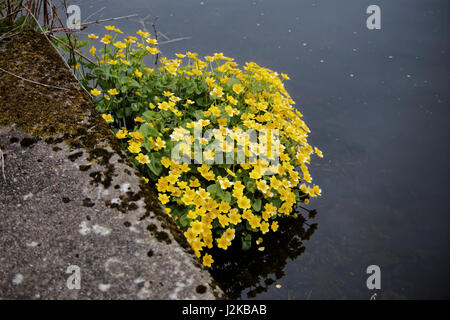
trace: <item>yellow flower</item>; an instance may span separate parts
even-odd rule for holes
[[[107,122],[110,123],[114,121],[113,117],[109,114],[102,114],[102,118]]]
[[[155,39],[146,39],[146,42],[152,45],[156,45],[157,44],[157,40]]]
[[[154,48],[147,46],[145,48],[150,54],[154,55],[160,52],[159,51],[157,48]]]
[[[222,201],[219,206],[219,208],[220,212],[224,213],[228,212],[231,208],[228,202],[224,201]]]
[[[144,123],[145,121],[145,120],[138,116],[138,117],[135,118],[136,123],[137,122]]]
[[[277,231],[279,226],[277,221],[273,221],[271,227],[272,231],[275,232]]]
[[[118,41],[113,44],[113,45],[118,48],[123,49],[127,48],[126,47],[126,44],[120,41]]]
[[[89,51],[90,54],[94,56],[95,56],[96,50],[97,49],[93,46],[92,46]]]
[[[105,29],[109,31],[114,31],[115,29],[115,27],[110,25],[105,26]]]
[[[233,91],[237,94],[240,94],[242,91],[243,93],[244,87],[240,84],[234,84],[232,87]]]
[[[111,39],[113,38],[109,35],[105,35],[100,41],[105,44],[107,44],[111,43]]]
[[[223,237],[225,237],[228,241],[232,241],[235,237],[235,230],[230,228],[228,228],[223,235]]]
[[[224,227],[228,226],[230,221],[229,222],[229,218],[225,215],[220,214],[219,216],[218,214],[218,218],[217,216],[219,222],[222,227]]]
[[[160,193],[158,197],[158,198],[162,204],[165,204],[169,202],[170,201],[170,197],[168,195]]]
[[[150,35],[151,34],[147,32],[143,32],[143,31],[139,29],[136,33],[136,34],[140,35],[145,38],[149,37]]]
[[[260,231],[264,234],[268,232],[269,230],[269,223],[265,221],[263,221],[262,223],[261,221],[260,227]]]
[[[268,190],[269,188],[265,180],[258,180],[257,182],[256,180],[256,185],[258,189],[259,190],[263,193],[265,194]]]
[[[211,265],[214,261],[211,255],[209,254],[205,254],[203,257],[203,265],[206,267],[211,267]]]
[[[255,229],[259,227],[261,222],[261,218],[260,217],[255,215],[251,215],[249,220],[248,220],[250,225],[252,229]]]
[[[218,248],[220,248],[226,250],[227,250],[228,246],[232,243],[226,239],[227,238],[222,237],[218,239],[216,239],[216,240]]]
[[[116,88],[112,88],[114,89],[109,89],[108,92],[110,95],[117,95],[119,93]]]
[[[190,224],[192,231],[196,234],[201,234],[203,231],[203,224],[199,221],[194,221]]]
[[[189,187],[200,187],[201,185],[198,179],[196,178],[191,178],[190,181],[189,185],[191,186]]]
[[[153,149],[157,151],[158,151],[164,148],[166,143],[166,142],[159,137],[156,137],[158,138],[154,141],[152,141],[153,139],[151,141],[153,145]]]
[[[101,90],[100,92],[99,90],[95,88],[90,91],[90,92],[93,96],[97,96],[101,94]]]
[[[130,132],[129,135],[133,138],[140,142],[144,142],[144,136],[141,132],[135,131],[134,132]]]
[[[132,36],[129,36],[125,38],[125,42],[128,43],[135,43],[137,40],[137,38]],[[134,50],[133,48],[132,50]]]
[[[226,126],[227,124],[227,119],[225,118],[221,119],[219,119],[217,120],[220,127],[221,126]]]
[[[129,143],[128,150],[132,153],[139,153],[141,150],[141,143],[135,142],[136,141],[132,141]]]
[[[323,158],[323,154],[321,150],[320,150],[316,147],[314,147],[315,153],[321,158]]]
[[[150,163],[150,161],[147,155],[142,155],[144,154],[140,153],[135,158],[139,163],[144,164]]]
[[[134,73],[138,78],[141,78],[143,74],[144,73],[140,72],[137,68]]]
[[[194,232],[193,233],[191,229],[188,229],[184,234],[189,243],[193,242],[197,237],[197,236]]]
[[[229,169],[227,168],[225,168],[226,172],[231,175],[231,176],[236,177],[235,173]]]
[[[289,76],[287,74],[281,73],[281,75],[283,79],[290,80]]]
[[[91,39],[99,39],[97,38],[99,37],[94,34],[90,34],[87,36]]]
[[[250,199],[244,196],[240,197],[242,198],[239,198],[237,203],[239,207],[239,208],[244,209],[249,209],[250,207]]]
[[[126,129],[121,129],[123,130],[119,130],[116,134],[116,136],[118,139],[122,139],[126,138],[128,133]]]
[[[168,158],[166,157],[162,157],[161,162],[162,165],[166,168],[167,168],[171,165],[172,161]]]
[[[217,179],[218,180],[220,185],[223,190],[225,190],[231,187],[233,183],[230,182],[227,178],[223,178],[220,176],[218,176]]]

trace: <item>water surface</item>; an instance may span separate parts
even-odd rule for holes
[[[137,13],[141,19],[147,17],[145,27],[152,32],[151,22],[158,16],[157,27],[167,38],[191,37],[189,39],[161,45],[163,54],[171,58],[177,52],[193,51],[205,56],[218,51],[235,58],[239,64],[251,61],[291,76],[287,88],[311,129],[310,143],[322,147],[325,159],[314,159],[311,170],[315,182],[323,188],[323,196],[307,207],[317,209],[317,215],[309,222],[318,228],[309,233],[307,224],[285,234],[297,235],[294,242],[287,240],[279,244],[280,252],[273,250],[255,262],[243,261],[241,270],[235,266],[225,284],[232,295],[240,298],[279,299],[367,299],[374,293],[366,288],[366,267],[373,264],[381,266],[382,281],[378,299],[449,298],[449,199],[448,195],[449,167],[449,37],[449,1],[427,0],[368,1],[362,0],[285,1],[251,0],[204,1],[196,0],[171,1],[163,0],[96,1],[84,0],[70,2],[80,4],[83,18],[104,7],[104,9],[87,20],[102,19]],[[366,7],[377,3],[382,9],[382,30],[366,29]],[[114,24],[130,35],[142,26],[137,20],[121,20]],[[101,25],[88,27],[88,32],[103,32]],[[233,271],[240,282],[233,284]]]

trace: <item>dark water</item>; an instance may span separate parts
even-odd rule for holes
[[[274,240],[275,246],[256,258],[258,251],[225,262],[229,273],[221,270],[223,286],[234,297],[267,299],[367,299],[374,293],[366,287],[366,268],[373,263],[381,267],[381,290],[377,291],[379,299],[450,298],[449,282],[449,126],[449,4],[447,0],[345,1],[326,0],[321,1],[199,0],[168,1],[164,0],[94,1],[71,1],[81,5],[82,20],[102,7],[106,8],[87,20],[115,17],[135,13],[142,19],[150,14],[146,27],[151,31],[151,23],[156,15],[158,30],[170,38],[187,37],[191,39],[161,45],[161,50],[167,56],[188,50],[204,55],[220,52],[235,58],[239,64],[249,60],[291,76],[287,88],[302,112],[311,130],[310,143],[322,147],[325,159],[314,159],[311,170],[314,180],[323,188],[323,196],[307,207],[317,209],[316,217],[303,226],[289,226],[284,229],[285,236]],[[366,7],[374,3],[381,7],[381,30],[366,29]],[[130,34],[143,27],[136,21],[121,20],[113,24]],[[102,32],[102,26],[89,26],[88,32]]]

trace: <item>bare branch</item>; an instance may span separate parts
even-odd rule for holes
[[[105,9],[107,7],[102,7],[102,8],[89,15],[86,19],[86,20],[99,13]]]
[[[55,40],[67,47],[71,49],[74,53],[78,55],[84,59],[88,61],[96,66],[98,66],[98,64],[91,59],[69,45],[63,41],[54,36],[50,34],[49,35],[50,37]]]
[[[179,37],[181,38],[177,38],[166,41],[160,42],[158,43],[159,45],[166,44],[179,41],[184,40],[188,40],[193,38],[190,37]]]
[[[134,14],[130,15],[124,16],[112,18],[100,20],[98,20],[82,23],[81,26],[84,26],[92,24],[96,24],[104,22],[120,20],[120,19],[124,19],[132,17],[138,16],[138,14]]]

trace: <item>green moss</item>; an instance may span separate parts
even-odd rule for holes
[[[60,90],[29,83],[11,75],[0,71],[0,125],[13,127],[37,137],[43,137],[46,143],[54,145],[66,142],[69,147],[77,152],[73,153],[71,157],[80,156],[79,149],[86,149],[88,161],[100,164],[105,169],[90,173],[93,184],[101,184],[106,188],[110,187],[115,169],[113,164],[109,163],[113,154],[119,155],[118,163],[123,163],[138,171],[126,155],[122,147],[78,83],[59,55],[43,35],[32,31],[24,31],[9,38],[4,38],[0,44],[0,67],[24,78],[41,83],[68,89]],[[136,201],[143,199],[145,204],[146,213],[139,219],[143,220],[148,217],[159,219],[162,227],[169,231],[177,242],[188,251],[193,252],[184,236],[162,208],[153,189],[142,180],[139,193],[128,193],[122,196],[120,205],[105,202],[105,205],[125,212],[137,209]],[[166,232],[156,229],[152,232],[159,241],[170,243],[170,238]],[[89,207],[95,204],[87,197],[82,204]],[[106,145],[112,148],[114,152],[98,147],[102,145]],[[89,170],[91,166],[80,166],[80,171]],[[127,174],[133,174],[128,170]]]
[[[0,125],[8,125],[15,124],[18,128],[35,136],[52,135],[58,133],[72,132],[86,116],[88,109],[83,109],[78,106],[90,103],[87,97],[77,90],[74,84],[74,79],[53,47],[48,42],[44,36],[31,31],[24,31],[10,38],[3,39],[0,45],[0,67],[12,73],[27,79],[50,85],[70,89],[68,90],[59,90],[26,82],[4,72],[0,71]],[[72,103],[67,103],[68,99]]]

